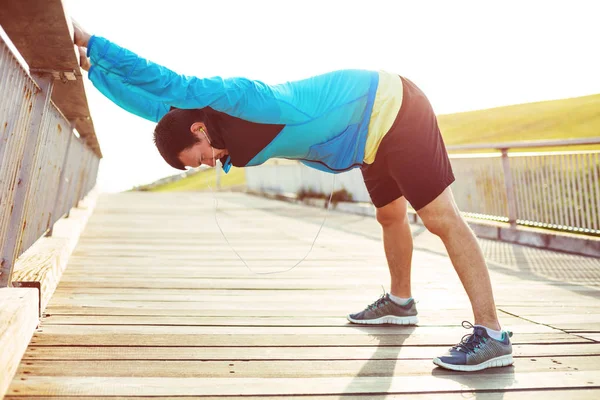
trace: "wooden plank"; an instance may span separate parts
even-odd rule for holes
[[[127,360],[81,361],[33,360],[20,366],[15,376],[16,380],[30,375],[59,377],[67,375],[81,377],[202,377],[222,378],[235,376],[235,378],[288,378],[376,376],[387,377],[430,375],[433,369],[437,377],[445,375],[452,377],[457,373],[435,367],[431,359],[407,360],[311,360],[307,361],[295,360],[273,361],[205,361]],[[520,374],[530,372],[545,372],[596,371],[600,372],[600,356],[576,357],[562,356],[555,357],[519,358],[514,367],[486,370],[479,373],[491,378],[495,375],[506,373],[505,369],[513,369]]]
[[[253,395],[271,396],[278,395],[308,394],[313,395],[366,394],[394,394],[439,391],[459,393],[472,390],[515,390],[549,388],[600,388],[600,374],[596,371],[570,371],[566,372],[496,373],[493,380],[484,374],[462,374],[435,376],[363,377],[291,378],[256,379],[252,378],[235,378],[235,384],[228,378],[202,378],[190,377],[182,378],[146,377],[65,377],[31,376],[22,380],[15,380],[9,390],[9,394],[26,393],[31,396],[45,395],[64,396],[107,396],[138,396],[142,395],[165,396],[211,396],[224,395],[228,396]]]
[[[78,55],[73,44],[70,21],[63,8],[61,0],[48,0],[41,2],[34,0],[4,1],[0,11],[0,23],[29,66],[31,70],[66,71],[75,75],[78,79],[64,82],[58,81],[53,89],[52,100],[68,120],[76,122],[76,127],[80,135],[86,139],[86,143],[101,158],[101,153],[90,114],[80,69]]]
[[[308,346],[321,345],[325,346],[420,345],[443,345],[450,346],[456,344],[464,333],[463,329],[444,328],[440,329],[421,327],[395,327],[391,329],[384,327],[350,327],[346,328],[300,327],[207,327],[185,326],[107,326],[69,325],[47,325],[35,333],[31,345],[100,345],[125,346],[136,345],[141,342],[148,346]],[[519,344],[536,343],[585,343],[591,340],[564,333],[521,333],[513,337],[513,343]]]
[[[425,346],[379,346],[375,343],[370,346],[356,347],[345,346],[263,347],[237,347],[233,349],[225,347],[161,347],[135,346],[121,347],[106,345],[97,347],[61,346],[42,346],[30,345],[23,357],[24,361],[53,360],[240,360],[341,360],[412,359],[431,359],[443,353],[448,347],[443,345]],[[550,346],[544,344],[522,345],[517,344],[513,345],[514,356],[522,358],[526,357],[534,359],[541,357],[586,356],[600,356],[600,344],[591,342],[580,344],[554,344]]]
[[[376,325],[360,325],[348,323],[344,325],[334,326],[207,326],[181,325],[44,325],[36,335],[41,337],[47,335],[83,335],[87,334],[100,336],[105,334],[166,335],[264,335],[271,336],[282,335],[329,335],[352,336],[366,336],[375,335],[380,336],[406,334],[428,336],[460,336],[471,331],[459,326],[446,327],[432,326],[413,326],[391,325],[380,326]],[[513,339],[519,336],[534,335],[553,337],[574,337],[574,336],[542,325],[532,324],[521,324]]]
[[[277,296],[278,301],[294,303],[313,301],[326,301],[330,302],[339,301],[341,297],[346,301],[361,302],[365,305],[375,300],[383,294],[380,286],[379,292],[362,292],[358,293],[352,289],[332,291],[328,289],[324,290],[313,289],[304,291],[279,289],[275,286],[269,290],[241,290],[227,289],[219,290],[177,289],[163,288],[147,289],[129,288],[125,289],[113,288],[69,287],[60,286],[56,289],[57,299],[68,298],[85,300],[91,298],[97,299],[108,298],[116,300],[154,300],[159,296],[164,299],[184,301],[216,301],[229,300],[249,302],[257,302],[272,301],[273,296]],[[422,291],[417,289],[416,294]]]
[[[55,299],[48,305],[48,313],[52,314],[51,309],[56,313],[57,307],[64,310],[77,309],[81,311],[81,307],[92,308],[110,308],[147,310],[148,309],[193,310],[221,310],[223,315],[231,315],[227,312],[246,308],[250,317],[252,311],[259,310],[288,311],[293,312],[303,311],[305,316],[314,310],[316,315],[322,315],[322,312],[327,311],[327,315],[336,316],[344,316],[350,312],[357,312],[363,310],[368,303],[364,301],[349,301],[348,305],[344,303],[345,298],[341,295],[337,302],[328,302],[324,300],[321,304],[312,302],[281,302],[266,301],[260,302],[245,302],[215,298],[213,302],[205,301],[171,301],[167,298],[150,301],[91,299],[84,301],[74,301],[67,299]],[[470,318],[471,314],[466,308],[467,304],[462,301],[449,310],[451,318]],[[417,306],[422,317],[437,316],[441,313],[430,310],[436,303],[421,307]],[[451,323],[456,324],[462,321],[455,320]]]
[[[50,304],[46,310],[46,315],[83,315],[92,316],[96,315],[115,316],[168,316],[175,317],[179,316],[196,317],[245,317],[251,324],[251,318],[256,317],[310,317],[315,319],[328,317],[345,320],[345,316],[350,312],[361,310],[363,306],[357,309],[333,310],[322,309],[308,310],[296,310],[292,308],[268,309],[260,309],[260,307],[253,307],[245,309],[231,309],[227,310],[219,309],[195,309],[191,307],[173,308],[157,308],[149,307],[141,309],[130,306],[116,307],[91,307],[83,305],[79,307],[73,306],[54,306]],[[457,326],[460,321],[472,319],[469,310],[457,310],[458,312],[436,318],[436,314],[428,315],[421,313],[418,318],[424,325],[449,326]]]
[[[358,276],[351,279],[341,280],[333,279],[329,280],[309,278],[288,279],[286,274],[281,274],[278,278],[260,279],[244,272],[241,265],[239,276],[225,279],[204,278],[194,278],[187,281],[182,278],[159,278],[155,279],[129,276],[124,276],[116,280],[114,276],[105,276],[101,277],[89,276],[86,280],[84,276],[72,277],[65,274],[61,283],[66,288],[76,288],[84,285],[95,288],[142,288],[157,289],[163,287],[170,289],[267,289],[275,287],[279,289],[331,289],[335,290],[344,289],[358,289],[376,293],[381,291],[381,285],[387,281],[365,277],[361,280]],[[510,311],[509,307],[525,303],[525,301],[501,299],[498,303],[498,307],[504,310]],[[553,306],[551,298],[539,297],[530,301],[531,304],[541,307]],[[239,279],[244,276],[249,276],[251,279]],[[457,293],[460,288],[456,288]],[[276,281],[276,285],[272,282]]]
[[[61,287],[80,287],[84,285],[96,288],[147,288],[154,289],[163,287],[173,289],[268,289],[273,287],[273,282],[265,280],[232,278],[228,279],[200,278],[192,279],[180,278],[146,279],[142,277],[119,277],[117,280],[115,276],[107,277],[99,277],[91,276],[87,278],[73,278],[65,274],[61,280]],[[353,280],[347,280],[343,282],[335,281],[326,281],[310,278],[312,279],[277,279],[277,287],[283,289],[304,289],[308,290],[317,289],[339,289],[360,288],[374,292],[381,289],[381,281],[374,281],[366,282],[357,278]]]
[[[275,283],[268,291],[260,290],[246,290],[224,289],[220,290],[176,289],[165,288],[143,289],[129,288],[125,289],[115,288],[73,287],[58,287],[56,292],[67,297],[85,296],[99,298],[110,296],[123,299],[155,299],[157,295],[166,298],[189,300],[193,299],[211,301],[217,299],[243,299],[249,301],[261,301],[271,299],[274,295],[278,296],[278,301],[308,301],[316,298],[325,301],[339,301],[341,296],[345,300],[361,301],[366,304],[373,301],[382,294],[381,286],[376,290],[372,291],[364,290],[359,291],[349,288],[345,290],[313,289],[304,291],[280,289]],[[507,310],[510,314],[524,314],[524,312],[537,312],[536,317],[552,315],[566,322],[576,321],[582,315],[587,319],[593,319],[600,311],[600,306],[596,307],[594,303],[576,306],[549,308],[547,302],[539,307],[531,306],[523,307],[513,310],[514,306]],[[420,297],[418,306],[422,307],[424,303],[432,303],[431,298],[442,295],[445,299],[449,296],[447,288],[436,287],[431,283],[427,283],[425,288],[418,286],[413,289],[415,298]],[[438,299],[436,309],[440,303],[444,303],[444,307],[454,306]],[[466,298],[465,294],[460,293],[453,296]],[[568,316],[574,314],[573,318]],[[547,314],[546,309],[550,309]]]
[[[39,323],[38,315],[39,297],[37,289],[31,288],[0,288],[0,350],[0,394],[0,398],[6,392],[35,329]]]
[[[243,316],[224,316],[208,317],[204,316],[140,315],[68,315],[54,314],[46,315],[43,320],[44,326],[55,325],[164,325],[178,326],[180,325],[197,326],[314,326],[341,327],[347,326],[348,322],[343,313],[336,317],[326,317],[313,316],[308,312],[302,316],[249,317],[252,311],[248,308],[248,314]],[[457,322],[461,320],[456,314],[448,316],[441,313],[437,315],[421,316],[418,327],[458,326]],[[514,317],[501,317],[502,325],[517,332],[522,332],[521,327],[529,324]]]
[[[58,314],[65,315],[135,315],[156,316],[160,315],[165,316],[196,316],[200,317],[215,316],[220,317],[224,316],[247,317],[299,317],[306,316],[343,318],[346,313],[342,314],[335,311],[327,310],[316,310],[312,311],[287,309],[273,310],[250,309],[246,310],[242,309],[234,310],[204,309],[200,310],[191,308],[146,308],[142,309],[130,307],[89,307],[83,306],[79,308],[71,306],[68,307],[60,306],[53,307],[51,303],[46,310],[47,315],[54,315]]]
[[[189,309],[202,310],[206,309],[211,310],[215,309],[224,311],[235,310],[246,307],[248,311],[255,310],[300,310],[309,312],[318,308],[322,310],[327,310],[333,315],[344,316],[349,312],[355,312],[363,310],[366,305],[364,302],[350,302],[349,304],[337,303],[328,303],[320,305],[312,302],[308,303],[288,303],[266,302],[247,303],[235,301],[220,301],[216,299],[212,302],[180,301],[170,301],[166,299],[159,299],[152,301],[102,300],[104,299],[94,300],[91,299],[84,302],[70,301],[66,299],[62,301],[54,300],[50,303],[54,307],[66,307],[76,308],[87,307],[91,308],[96,307],[134,308],[139,309],[163,309],[184,310]],[[470,314],[463,309],[459,309],[463,316]],[[422,310],[420,314],[427,314],[427,312]],[[453,313],[455,317],[460,313]],[[455,324],[461,321],[454,321]]]
[[[276,336],[262,335],[195,335],[191,337],[187,335],[174,335],[150,333],[146,334],[128,334],[115,332],[109,336],[88,334],[84,335],[71,334],[67,335],[34,335],[31,345],[62,346],[68,345],[87,346],[105,345],[120,346],[133,346],[141,342],[151,346],[279,346],[367,346],[375,344],[384,345],[438,345],[449,346],[454,345],[461,339],[455,335],[429,335],[391,334],[383,336],[377,341],[374,337],[355,335],[307,335],[302,337],[293,334]],[[553,344],[560,343],[588,343],[594,340],[565,334],[522,334],[513,342],[518,344],[541,343]]]
[[[514,390],[502,392],[484,392],[464,389],[459,396],[457,393],[435,393],[435,399],[443,400],[461,398],[475,398],[479,400],[546,400],[550,399],[591,400],[600,398],[600,389],[589,389],[567,390],[556,389],[538,390]],[[336,400],[428,400],[433,398],[431,393],[412,393],[396,395],[392,394],[378,395],[369,394],[361,395],[350,395],[342,394],[335,396]],[[175,397],[169,396],[129,396],[125,397],[117,396],[93,396],[97,400],[182,400],[180,396]],[[308,396],[304,395],[298,396],[270,396],[268,400],[332,400],[332,396]],[[217,397],[209,396],[202,396],[202,400],[239,400],[239,397],[221,396]],[[19,400],[24,398],[18,394],[4,397],[5,400]],[[81,400],[81,396],[61,396],[61,400]],[[56,397],[48,396],[37,396],[35,400],[56,400]],[[250,399],[262,399],[262,396],[246,396]]]
[[[595,341],[600,343],[600,333],[591,333],[585,332],[587,333],[577,333],[576,335],[581,337],[584,338]]]
[[[569,312],[559,309],[552,314],[546,312],[545,310],[538,312],[538,308],[531,307],[527,309],[520,308],[521,316],[527,319],[548,325],[563,330],[570,332],[575,332],[590,331],[588,332],[600,331],[600,310],[593,307],[587,307],[584,304],[580,307],[569,307]]]

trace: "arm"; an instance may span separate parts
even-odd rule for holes
[[[106,81],[111,83],[111,87],[119,86],[118,90],[111,90],[113,97],[107,96],[118,104],[124,99],[119,96],[125,94],[127,98],[143,97],[146,101],[171,105],[180,108],[200,108],[209,107],[236,117],[256,122],[271,123],[279,123],[279,106],[272,95],[270,87],[258,81],[253,81],[243,78],[224,79],[220,77],[200,78],[177,74],[169,69],[145,59],[128,50],[117,45],[102,37],[92,36],[89,41],[87,53],[95,70],[101,69]]]
[[[117,76],[108,73],[100,67],[97,67],[92,65],[89,70],[88,76],[96,88],[105,96],[113,102],[125,110],[150,121],[157,122],[169,111],[170,106],[163,102],[156,101],[133,91],[124,81]]]

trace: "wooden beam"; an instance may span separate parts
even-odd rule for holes
[[[39,299],[37,290],[32,288],[0,288],[0,295],[0,399],[5,394],[14,375],[31,338],[39,322],[38,313],[38,307]]]
[[[72,40],[73,34],[71,23],[60,0],[39,1],[35,0],[5,0],[0,8],[0,24],[27,63],[31,72],[48,72],[59,78],[55,85],[52,100],[68,121],[74,122],[77,130],[86,143],[98,156],[102,157],[89,109],[83,83],[83,78],[79,65],[79,58]]]

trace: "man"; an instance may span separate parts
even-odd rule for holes
[[[164,160],[175,168],[215,166],[218,158],[227,172],[231,165],[242,167],[258,165],[273,157],[296,159],[313,168],[334,174],[360,167],[383,230],[383,242],[391,277],[391,290],[362,311],[348,316],[349,322],[361,324],[417,324],[417,310],[411,295],[410,273],[413,245],[407,215],[409,201],[428,230],[441,238],[472,304],[475,325],[465,325],[474,331],[443,356],[433,359],[434,364],[453,370],[472,371],[513,364],[510,333],[500,330],[488,270],[476,238],[460,214],[449,187],[454,178],[435,115],[425,95],[408,79],[382,71],[344,70],[274,86],[242,78],[200,78],[183,76],[142,58],[102,37],[92,36],[76,25],[74,43],[80,47],[83,68],[89,71],[89,78],[100,91],[119,106],[137,115],[158,123],[154,133],[155,143]]]

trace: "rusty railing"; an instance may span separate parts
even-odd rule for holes
[[[94,186],[99,164],[99,156],[85,144],[73,128],[73,123],[67,120],[50,99],[55,81],[53,74],[29,74],[11,50],[5,37],[0,35],[0,126],[0,287],[11,286],[11,278],[15,260],[40,237],[49,232],[56,221],[67,214]]]

